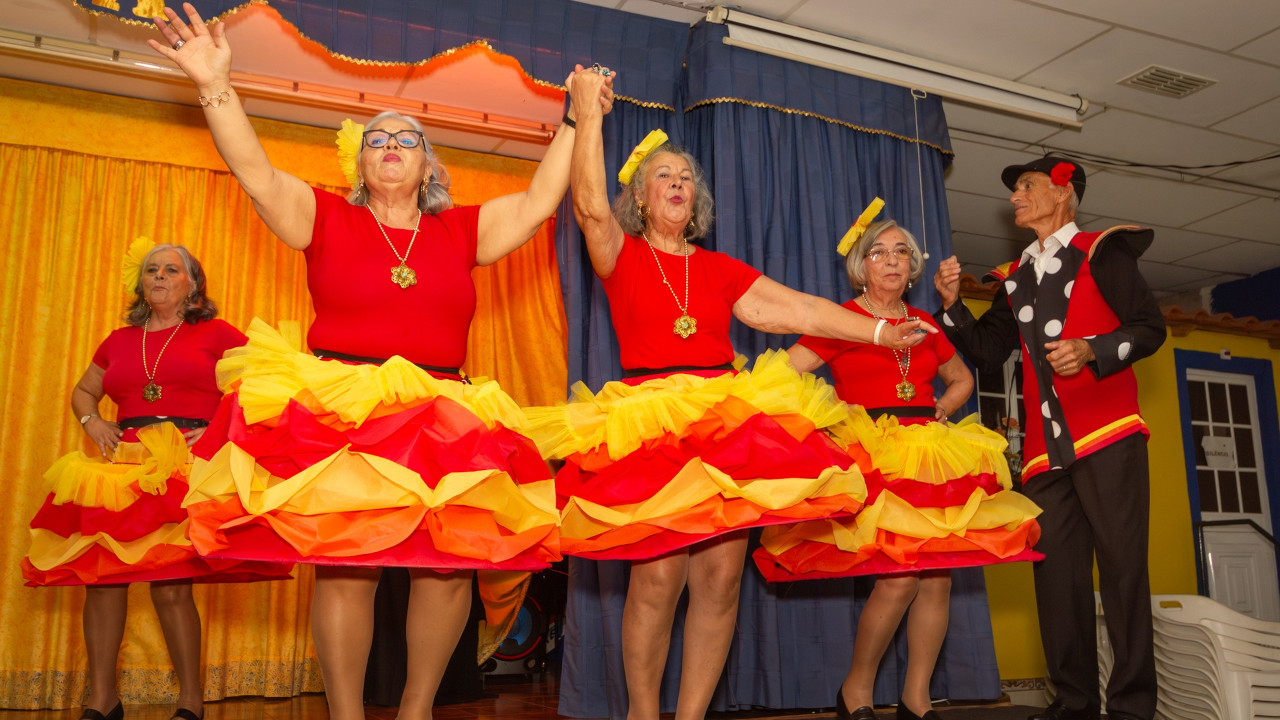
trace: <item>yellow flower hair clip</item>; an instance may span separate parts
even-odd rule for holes
[[[140,236],[131,243],[122,260],[121,273],[121,281],[127,294],[132,294],[136,290],[140,275],[142,263],[148,253],[156,244],[148,237]]]
[[[855,244],[865,232],[883,208],[885,203],[881,198],[876,197],[863,212],[838,243],[837,252],[842,256],[847,256]]]
[[[338,148],[338,162],[349,185],[353,187],[358,183],[356,160],[363,138],[364,126],[346,118],[337,134],[336,144]]]
[[[650,132],[634,149],[626,162],[619,171],[618,180],[625,185],[629,185],[634,173],[643,159],[656,148],[667,142],[668,138],[667,134],[659,129]]]

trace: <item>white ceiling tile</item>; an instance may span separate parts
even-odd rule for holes
[[[1238,238],[1245,238],[1264,243],[1280,246],[1280,199],[1257,198],[1243,205],[1226,210],[1186,226],[1186,229]]]
[[[1154,290],[1158,289],[1163,291],[1182,290],[1189,289],[1188,284],[1201,283],[1219,274],[1212,271],[1153,262],[1139,259],[1139,268],[1148,285]]]
[[[1047,7],[1067,9],[1085,16],[1189,43],[1226,51],[1255,38],[1262,32],[1280,27],[1280,5],[1266,0],[1145,0],[1073,0],[1068,4],[1034,1]]]
[[[1085,18],[1012,0],[966,0],[960,3],[937,0],[808,0],[785,18],[790,23],[1012,80],[1027,69],[1044,63],[1107,29],[1105,25]],[[777,0],[750,0],[732,3],[750,13],[772,16],[779,9]],[[999,42],[982,41],[998,34]]]
[[[1063,130],[1048,140],[1046,144],[1063,149],[1119,160],[1155,165],[1177,165],[1190,166],[1256,158],[1269,153],[1274,146],[1119,109],[1112,109],[1088,120],[1081,130]]]
[[[1239,240],[1219,248],[1186,258],[1178,264],[1182,266],[1235,274],[1239,277],[1243,277],[1280,266],[1280,244],[1261,243],[1245,240]]]
[[[956,132],[967,132],[988,137],[991,142],[1022,145],[1038,143],[1052,136],[1061,130],[1061,126],[1055,123],[1024,118],[1001,112],[949,99],[942,100],[947,125],[954,138]]]
[[[1280,92],[1280,68],[1123,29],[1114,29],[1022,77],[1020,81],[1069,93],[1079,93],[1090,101],[1161,117],[1175,117],[1181,122],[1205,127],[1256,105]],[[1118,85],[1119,81],[1150,66],[1158,65],[1216,80],[1215,84],[1184,98],[1176,99]]]
[[[1015,240],[1026,238],[1024,244],[1034,239],[1034,234],[1016,227],[1013,222],[1012,206],[1007,200],[951,191],[948,195],[948,207],[952,231]]]
[[[1040,157],[1040,153],[1030,153],[989,146],[983,144],[953,139],[952,146],[956,154],[946,175],[945,184],[948,191],[959,191],[1007,199],[1008,193],[1000,179],[1000,174],[1005,166],[1025,163]]]
[[[692,24],[704,18],[706,13],[696,7],[688,8],[675,6],[670,3],[656,2],[649,0],[628,0],[617,5],[622,10],[629,12],[641,14],[659,18]]]
[[[1280,146],[1280,96],[1255,107],[1244,111],[1238,115],[1224,120],[1214,125],[1212,130],[1235,134]]]
[[[1280,193],[1280,156],[1268,159],[1256,161],[1223,170],[1214,174],[1213,178],[1249,186],[1255,192],[1273,197]],[[1240,191],[1249,191],[1243,187]]]
[[[1226,238],[1218,236],[1159,226],[1149,226],[1154,232],[1155,236],[1152,244],[1142,256],[1145,260],[1163,263],[1176,263],[1192,256],[1236,242],[1236,238]],[[1092,219],[1078,223],[1083,231],[1101,231],[1119,225],[1127,225],[1132,223],[1108,217]]]
[[[1274,65],[1280,64],[1277,60],[1280,56],[1280,29],[1275,29],[1237,48],[1235,54],[1247,57]]]
[[[1088,176],[1088,189],[1081,206],[1092,213],[1121,219],[1128,223],[1182,228],[1195,221],[1249,201],[1252,197],[1217,189],[1111,172],[1099,172]]]

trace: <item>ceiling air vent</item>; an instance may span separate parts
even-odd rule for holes
[[[1216,83],[1215,80],[1186,73],[1168,68],[1153,65],[1120,81],[1120,85],[1172,98],[1182,98]]]

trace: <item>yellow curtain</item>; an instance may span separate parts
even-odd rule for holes
[[[288,319],[311,323],[302,256],[277,241],[254,215],[251,204],[221,163],[196,109],[0,79],[0,222],[6,241],[0,245],[0,409],[0,475],[8,483],[10,503],[0,522],[0,708],[68,707],[81,703],[86,691],[81,588],[25,588],[18,566],[28,546],[28,522],[45,497],[41,474],[60,454],[89,446],[69,409],[70,391],[102,338],[119,325],[125,298],[118,282],[120,257],[130,241],[139,235],[187,245],[204,264],[221,316],[242,329],[254,315],[273,323]],[[286,696],[322,689],[309,628],[312,570],[299,565],[293,581],[195,587],[204,626],[205,699],[242,695]],[[531,243],[497,265],[475,271],[480,307],[472,329],[468,373],[495,377],[522,403],[552,403],[566,396],[565,324],[549,222]],[[177,686],[145,586],[131,587],[129,620],[120,656],[120,692],[126,702],[172,702]],[[333,130],[255,120],[269,154],[285,169],[312,183],[337,190],[343,183],[334,155]],[[535,164],[441,148],[459,203],[473,203],[526,188]]]

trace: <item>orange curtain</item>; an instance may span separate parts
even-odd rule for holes
[[[204,264],[221,317],[242,328],[256,315],[271,323],[292,318],[308,327],[311,317],[302,256],[279,243],[255,216],[250,202],[221,162],[196,109],[0,79],[0,223],[7,241],[0,245],[0,408],[0,474],[9,485],[10,505],[0,518],[0,708],[68,707],[81,703],[86,691],[81,588],[25,588],[18,568],[28,546],[27,524],[45,496],[41,474],[59,455],[89,445],[69,410],[70,392],[101,339],[119,325],[125,299],[118,280],[122,252],[137,235],[187,245]],[[288,696],[322,689],[309,626],[312,573],[300,565],[293,581],[195,587],[204,629],[205,696],[211,700],[236,695]],[[472,330],[467,372],[497,378],[520,402],[545,404],[565,398],[565,329],[550,221],[528,245],[496,265],[474,271],[480,305]],[[121,655],[120,693],[130,703],[172,702],[177,686],[145,586],[130,590],[130,613]],[[285,169],[312,183],[336,190],[343,184],[333,151],[333,130],[255,120],[269,155]],[[467,204],[526,188],[534,163],[439,148],[453,178],[457,202]]]

